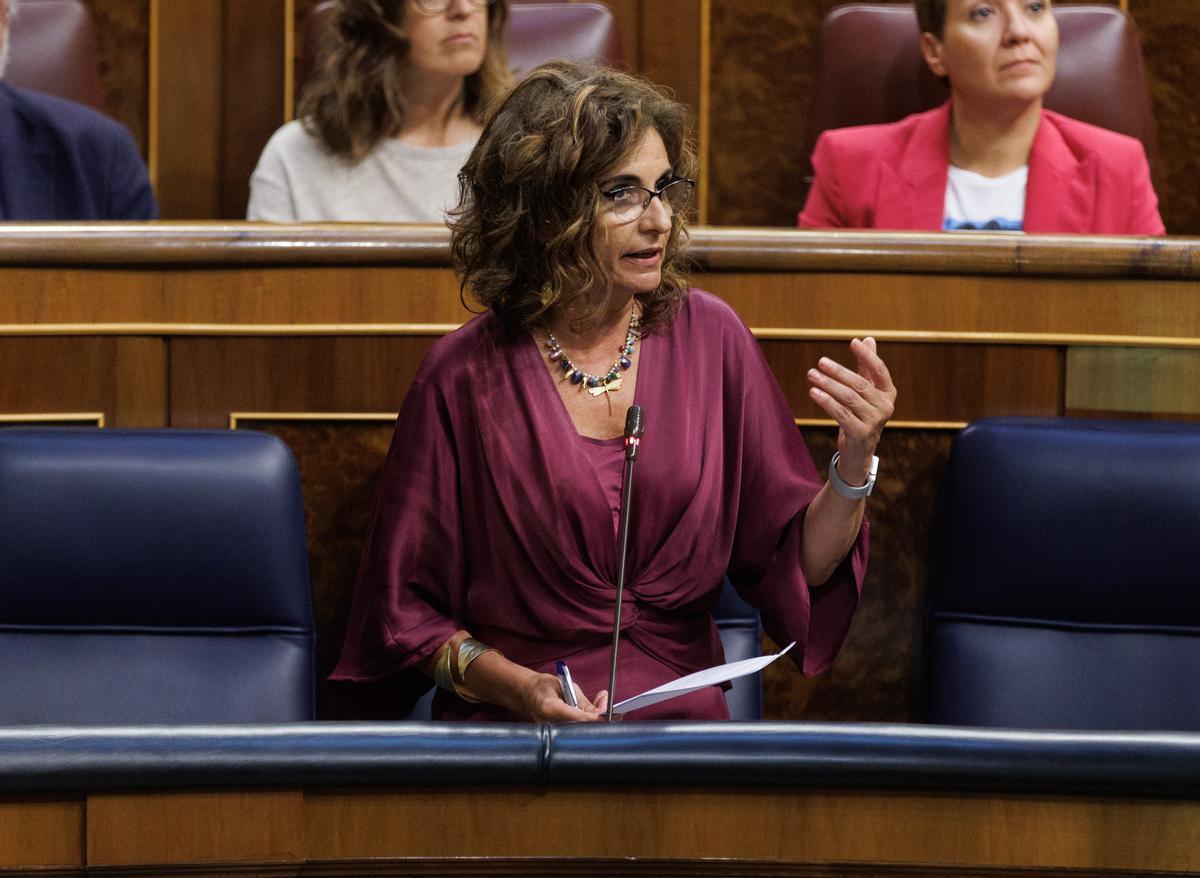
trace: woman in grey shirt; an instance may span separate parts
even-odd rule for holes
[[[252,176],[247,219],[271,221],[359,221],[440,222],[457,200],[457,173],[478,138],[483,109],[509,82],[501,41],[509,0],[337,0],[320,67],[303,96],[298,119],[285,125],[271,137]]]

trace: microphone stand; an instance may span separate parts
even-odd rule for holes
[[[625,579],[630,500],[632,491],[633,469],[644,428],[643,408],[636,404],[630,406],[627,412],[624,437],[625,453],[618,531],[619,541],[619,560],[612,644],[606,720],[611,722],[616,698],[616,683],[619,637],[624,584]]]

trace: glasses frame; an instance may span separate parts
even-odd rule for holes
[[[409,0],[412,6],[419,14],[431,17],[445,13],[456,0]],[[485,9],[495,4],[496,0],[468,0],[469,5],[477,9]]]
[[[674,186],[681,184],[687,184],[687,201],[681,210],[686,210],[695,187],[695,180],[680,177],[672,180],[656,190],[637,185],[620,185],[607,190],[603,190],[601,194],[608,200],[608,208],[610,212],[616,213],[615,198],[619,193],[634,190],[639,190],[646,195],[640,209],[635,216],[625,219],[617,219],[622,224],[635,222],[642,217],[653,199],[657,196],[672,217],[682,211],[671,204],[669,199],[664,194]]]

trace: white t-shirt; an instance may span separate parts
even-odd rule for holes
[[[298,119],[281,127],[266,145],[251,179],[247,219],[283,222],[444,222],[446,212],[458,203],[458,173],[474,146],[475,138],[446,147],[415,147],[388,137],[356,164],[348,162],[328,152],[318,138],[308,133]]]
[[[1027,165],[1001,177],[991,178],[950,165],[945,197],[943,230],[950,231],[983,230],[1022,231],[1023,227],[1028,169]]]

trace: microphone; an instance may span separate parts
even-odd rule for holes
[[[640,405],[635,404],[630,406],[627,412],[624,435],[625,457],[626,461],[634,461],[637,457],[637,453],[644,430],[644,418],[643,411]]]
[[[624,436],[625,458],[618,526],[619,550],[617,585],[611,654],[611,660],[608,693],[609,697],[606,720],[611,721],[616,700],[616,679],[621,613],[625,575],[628,534],[628,519],[632,486],[633,470],[644,429],[644,415],[641,406],[634,404],[629,407],[626,417]]]

